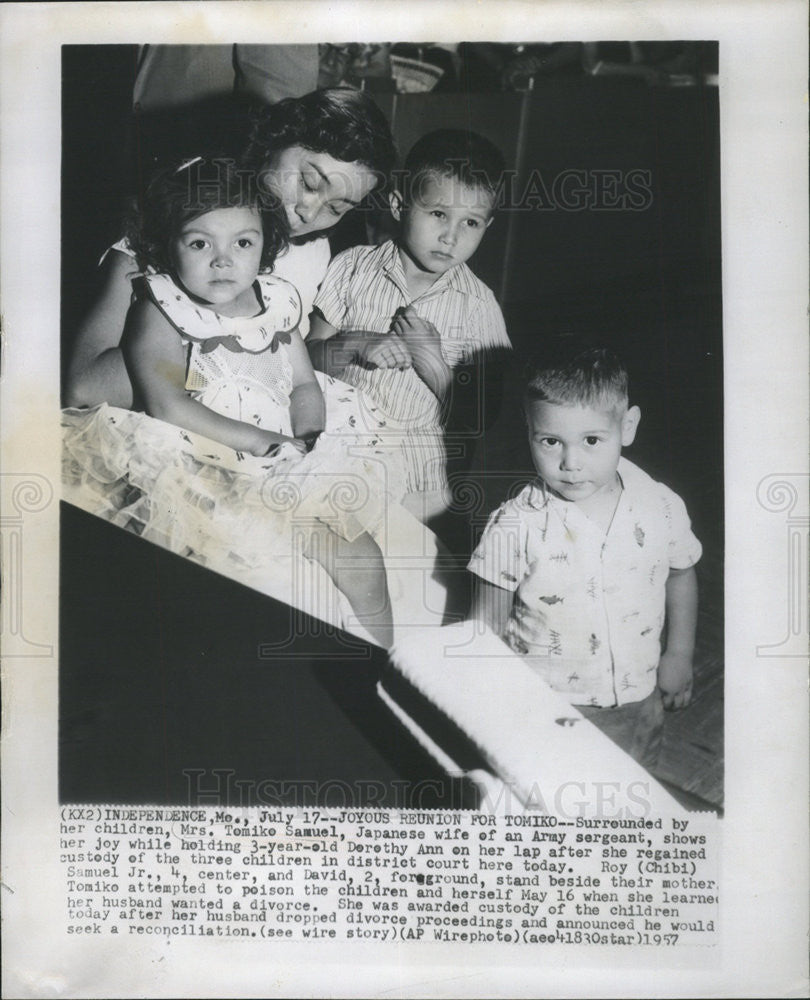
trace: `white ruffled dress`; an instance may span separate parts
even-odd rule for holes
[[[378,537],[389,505],[401,498],[405,488],[389,453],[368,433],[369,407],[357,400],[357,391],[335,380],[323,378],[328,425],[311,452],[302,456],[292,445],[284,445],[275,456],[258,458],[139,412],[103,405],[87,410],[63,410],[63,498],[176,553],[311,612],[311,595],[296,594],[296,567],[316,528],[324,525],[350,542],[364,532]],[[278,433],[291,434],[289,405],[293,387],[292,368],[285,348],[302,312],[297,291],[287,281],[268,274],[256,279],[262,310],[252,318],[228,318],[196,305],[167,275],[145,275],[150,296],[174,326],[188,351],[186,391],[216,412]],[[362,411],[363,436],[355,429]]]

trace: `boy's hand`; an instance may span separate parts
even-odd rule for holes
[[[658,686],[662,692],[664,709],[675,710],[686,707],[692,699],[693,671],[691,658],[675,651],[662,653],[658,669]]]
[[[363,344],[358,352],[359,359],[366,364],[380,368],[396,368],[401,370],[412,366],[412,360],[411,353],[406,343],[396,334],[373,334]]]
[[[439,350],[440,336],[435,326],[431,323],[419,317],[413,306],[410,305],[399,311],[392,325],[392,331],[404,341],[412,351],[420,349]]]
[[[452,380],[452,372],[442,356],[440,334],[433,324],[419,317],[414,308],[409,305],[397,313],[391,328],[392,334],[401,340],[409,351],[413,368],[416,373],[434,394],[440,402],[444,400]]]

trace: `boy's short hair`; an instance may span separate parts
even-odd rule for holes
[[[406,157],[400,188],[407,204],[418,194],[426,180],[437,175],[454,178],[469,187],[482,189],[492,196],[494,206],[499,197],[505,169],[505,161],[500,151],[492,142],[475,132],[458,129],[441,129],[426,134],[415,143]]]
[[[626,410],[629,402],[629,378],[624,362],[612,350],[590,346],[575,338],[561,338],[548,346],[544,356],[531,363],[526,370],[524,402],[547,402],[562,405],[577,405],[600,409]]]

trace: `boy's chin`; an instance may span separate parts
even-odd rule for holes
[[[431,257],[422,265],[435,273],[443,273],[459,263],[458,259],[451,257]]]
[[[422,273],[438,276],[444,273],[460,262],[452,258],[433,257],[429,255],[424,255],[417,256],[406,250],[406,254],[410,259]]]
[[[553,490],[558,496],[567,501],[572,502],[583,501],[593,496],[596,491],[591,488],[579,487],[581,488],[574,488],[568,486]]]
[[[577,484],[567,484],[565,483],[547,484],[554,494],[565,501],[572,502],[584,501],[599,492],[599,488],[595,486],[592,482],[589,481]]]

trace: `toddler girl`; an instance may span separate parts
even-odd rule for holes
[[[198,158],[156,176],[128,237],[143,272],[121,344],[135,397],[135,412],[102,406],[88,411],[66,411],[66,487],[86,496],[88,488],[114,512],[110,519],[214,569],[261,586],[260,576],[279,573],[280,560],[299,544],[304,554],[321,565],[348,599],[360,623],[385,647],[392,642],[392,621],[382,556],[372,536],[382,521],[385,489],[373,458],[350,457],[347,434],[321,440],[325,419],[323,397],[297,328],[302,309],[295,287],[265,272],[286,243],[286,224],[281,211],[257,190],[250,174],[237,171],[229,161],[205,162]]]

